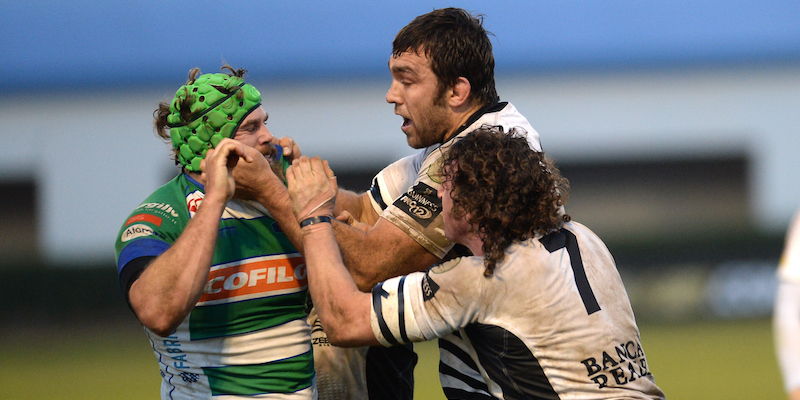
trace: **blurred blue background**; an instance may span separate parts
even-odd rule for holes
[[[134,85],[174,84],[185,79],[185,71],[195,66],[215,71],[222,60],[247,67],[254,76],[272,79],[361,79],[367,76],[385,76],[391,41],[398,30],[416,16],[440,7],[455,6],[486,15],[485,26],[497,36],[494,41],[498,72],[530,74],[545,70],[652,67],[800,61],[800,4],[792,0],[750,1],[559,1],[449,2],[416,0],[401,2],[347,1],[337,5],[327,1],[284,2],[260,1],[68,1],[32,1],[0,1],[3,12],[0,16],[0,83],[5,90],[17,90]]]

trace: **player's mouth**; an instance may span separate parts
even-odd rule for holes
[[[405,132],[413,125],[413,121],[411,119],[404,117],[403,118],[403,122],[401,126],[401,130],[404,132]]]
[[[265,146],[265,150],[263,153],[264,156],[270,164],[274,163],[276,161],[277,157],[277,149],[275,145],[269,144]]]

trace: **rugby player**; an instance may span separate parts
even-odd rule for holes
[[[445,238],[468,248],[473,255],[453,259],[426,271],[392,278],[375,286],[370,293],[361,292],[344,264],[332,223],[337,188],[333,173],[320,158],[295,160],[286,173],[294,212],[303,232],[311,295],[331,343],[339,346],[396,345],[439,338],[453,333],[463,339],[467,360],[481,375],[464,388],[452,387],[445,391],[447,398],[532,399],[581,398],[614,399],[664,399],[649,369],[631,306],[612,256],[601,240],[590,230],[562,212],[569,186],[556,167],[539,152],[532,150],[526,136],[514,130],[506,134],[501,127],[483,127],[447,145],[436,178],[442,183],[436,194],[441,201]]]
[[[313,399],[317,397],[309,326],[306,321],[307,279],[301,255],[279,228],[275,220],[260,203],[241,198],[246,192],[236,193],[233,175],[238,165],[251,164],[276,173],[266,174],[270,184],[283,187],[280,178],[289,162],[283,155],[291,152],[291,142],[284,150],[266,127],[267,114],[261,104],[261,92],[243,80],[246,71],[225,65],[222,73],[201,75],[199,69],[191,69],[187,83],[180,87],[170,103],[161,103],[154,114],[157,134],[172,143],[174,158],[181,169],[177,176],[145,199],[124,222],[116,241],[116,254],[120,285],[131,308],[145,329],[159,364],[162,378],[161,397],[167,399],[226,398]]]

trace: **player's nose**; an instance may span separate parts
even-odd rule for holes
[[[266,126],[267,125],[262,125],[262,126],[259,130],[259,144],[266,144],[272,142],[273,138],[273,136],[269,130]]]
[[[394,79],[388,90],[385,98],[387,103],[394,104],[398,104],[401,102],[401,98],[399,95],[398,84]]]

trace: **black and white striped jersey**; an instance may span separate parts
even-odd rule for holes
[[[387,280],[373,288],[371,321],[373,332],[385,346],[441,338],[441,372],[443,388],[447,397],[453,399],[570,399],[585,398],[608,399],[659,399],[664,397],[651,374],[628,297],[611,255],[601,240],[585,226],[573,222],[548,235],[513,244],[490,277],[484,277],[483,258],[474,256],[454,259],[429,270]]]

